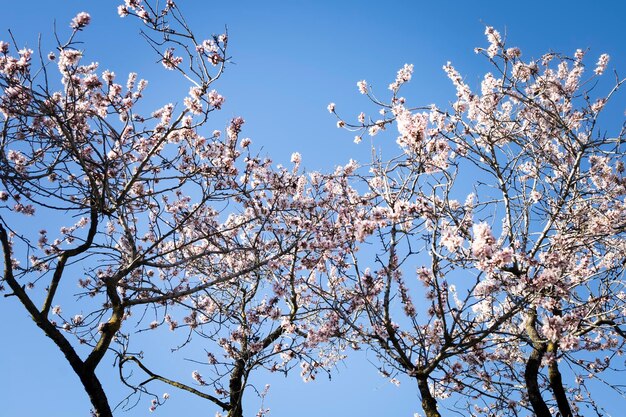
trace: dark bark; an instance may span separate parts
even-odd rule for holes
[[[231,377],[229,382],[230,400],[230,407],[227,417],[243,417],[242,401],[243,397],[243,383],[245,371],[245,362],[243,359],[239,359],[235,362],[235,366],[231,374]]]
[[[537,417],[551,417],[550,411],[542,397],[538,381],[539,371],[541,364],[541,360],[545,353],[545,345],[542,346],[534,347],[527,361],[524,376],[529,400]]]
[[[563,384],[561,374],[558,368],[558,364],[556,360],[556,355],[558,348],[557,343],[551,343],[548,344],[547,351],[548,352],[554,355],[554,359],[548,364],[548,371],[549,383],[555,397],[559,411],[562,417],[571,417],[573,416],[566,394]]]
[[[114,417],[105,392],[98,378],[95,373],[95,369],[88,366],[80,358],[72,346],[58,330],[48,320],[43,318],[40,314],[30,314],[35,322],[53,342],[57,345],[80,380],[89,398],[97,417]]]
[[[48,309],[44,306],[43,310],[39,311],[33,302],[26,293],[23,287],[19,285],[13,274],[11,255],[11,247],[7,233],[1,223],[0,226],[0,242],[2,245],[5,267],[4,272],[4,278],[14,294],[24,306],[37,326],[54,342],[64,355],[72,368],[79,378],[85,390],[89,397],[95,412],[98,417],[113,417],[112,411],[105,393],[100,382],[95,374],[95,369],[86,366],[70,343],[52,323],[47,318],[47,313]]]
[[[85,390],[87,393],[94,408],[95,414],[98,417],[114,417],[104,390],[99,380],[93,371],[87,370],[81,373],[77,373]]]
[[[106,288],[108,297],[111,304],[111,317],[100,330],[100,337],[96,345],[85,361],[85,368],[94,371],[105,355],[115,335],[121,327],[124,311],[121,300],[117,292],[116,285],[119,280],[115,279],[111,279],[106,282]]]
[[[537,314],[535,310],[528,311],[529,316],[526,326],[526,331],[531,340],[533,349],[527,360],[524,375],[528,397],[534,411],[537,417],[552,417],[548,407],[542,397],[538,380],[539,378],[539,370],[541,366],[541,362],[547,348],[546,343],[542,341],[535,327],[536,323]]]
[[[441,417],[441,416],[437,409],[437,401],[432,395],[428,386],[428,381],[427,377],[417,377],[417,381],[419,390],[422,398],[422,407],[427,417]]]
[[[120,378],[125,385],[132,389],[136,390],[136,387],[127,382],[126,378],[123,375],[123,367],[128,362],[133,362],[151,378],[140,385],[144,385],[152,380],[157,380],[182,390],[184,390],[214,403],[221,407],[225,411],[230,410],[230,405],[211,395],[202,392],[194,388],[179,382],[171,380],[153,372],[144,365],[139,359],[134,356],[127,356],[120,358],[119,363]]]

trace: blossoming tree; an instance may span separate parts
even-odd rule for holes
[[[114,360],[130,395],[149,395],[152,412],[170,396],[156,394],[165,386],[183,390],[210,401],[230,417],[243,417],[243,395],[252,388],[251,375],[259,369],[286,373],[298,365],[306,381],[344,357],[348,346],[376,351],[380,373],[396,382],[400,373],[416,381],[426,416],[440,416],[443,407],[462,409],[463,415],[581,415],[585,406],[599,411],[593,380],[602,380],[619,392],[620,386],[611,382],[624,346],[625,187],[622,141],[626,127],[602,131],[604,108],[623,82],[618,78],[604,91],[608,55],[601,55],[592,74],[586,77],[583,50],[571,57],[550,53],[537,60],[523,60],[520,49],[506,47],[498,31],[487,27],[488,49],[477,49],[493,67],[474,92],[450,63],[443,67],[458,93],[450,107],[411,107],[400,93],[414,67],[405,64],[390,87],[391,98],[380,101],[364,80],[357,87],[377,107],[382,117],[371,119],[361,112],[354,124],[339,117],[338,126],[357,131],[355,142],[397,126],[400,154],[393,158],[376,157],[363,173],[353,161],[328,174],[301,172],[301,155],[294,153],[290,167],[277,166],[252,152],[250,139],[240,137],[245,120],[235,116],[224,130],[205,134],[211,113],[224,107],[225,99],[213,88],[228,62],[226,33],[198,40],[173,1],[162,4],[128,0],[117,11],[142,21],[145,37],[166,69],[178,73],[191,84],[182,104],[147,110],[142,95],[148,83],[132,72],[122,83],[114,73],[84,62],[79,37],[91,20],[86,12],[73,18],[69,38],[48,55],[0,41],[0,240],[4,269],[0,285],[5,297],[19,301],[37,325],[62,352],[89,396],[96,416],[113,416],[112,407],[96,371],[106,358]],[[141,336],[172,331],[178,347],[200,345],[205,355],[195,359],[186,380],[163,369]]]
[[[194,258],[185,265],[186,273],[193,276],[212,276],[217,261],[229,271],[226,276],[237,276],[191,293],[186,298],[175,298],[180,307],[171,313],[166,309],[159,310],[149,327],[152,331],[164,326],[183,333],[183,344],[198,344],[204,347],[204,355],[193,360],[203,368],[192,371],[194,386],[164,375],[148,366],[144,360],[150,347],[142,346],[142,357],[132,354],[126,346],[118,351],[120,374],[124,383],[135,392],[153,395],[151,411],[163,402],[149,385],[155,380],[192,393],[217,405],[231,417],[242,417],[244,392],[251,387],[250,378],[254,371],[260,368],[287,375],[294,366],[300,364],[302,377],[306,380],[314,379],[319,370],[327,371],[342,357],[343,345],[338,337],[342,330],[337,314],[327,308],[313,288],[317,287],[316,271],[325,269],[328,263],[340,262],[346,253],[353,251],[354,240],[344,225],[358,216],[353,209],[359,195],[348,185],[353,162],[329,175],[314,173],[307,176],[297,173],[300,156],[294,153],[295,168],[267,171],[257,166],[252,183],[262,180],[257,175],[263,175],[265,188],[251,191],[251,199],[243,203],[244,212],[229,218],[231,224],[245,224],[245,227],[227,228],[224,232],[234,239],[243,240],[248,250],[230,255],[225,266],[224,254],[196,257],[183,253],[183,259]],[[291,249],[267,262],[259,262],[277,251],[276,245],[284,240],[290,236]],[[185,230],[193,241],[198,238],[198,227]],[[241,273],[241,265],[255,265],[254,269]],[[137,377],[131,364],[140,368],[142,377]],[[265,415],[268,409],[261,408],[258,415]],[[249,164],[257,164],[260,160],[252,158]],[[264,398],[268,386],[259,393]],[[176,320],[175,313],[180,314],[180,321]]]
[[[118,9],[120,16],[133,16],[144,22],[145,36],[166,69],[180,73],[191,85],[182,107],[167,104],[147,114],[141,95],[148,84],[132,72],[122,84],[112,71],[98,72],[98,63],[83,63],[78,38],[91,21],[88,13],[80,13],[72,20],[70,37],[44,58],[41,53],[0,41],[0,111],[2,120],[0,154],[0,237],[4,268],[1,284],[5,297],[15,297],[64,355],[89,396],[95,416],[112,416],[112,408],[96,370],[107,356],[117,360],[122,381],[138,393],[148,393],[148,382],[157,380],[213,401],[232,416],[242,416],[242,396],[251,370],[261,367],[287,372],[298,357],[309,374],[334,358],[316,359],[311,352],[337,328],[324,322],[312,294],[305,293],[303,283],[315,268],[351,245],[334,206],[350,209],[354,195],[346,181],[350,166],[335,175],[304,175],[299,172],[300,156],[294,153],[292,169],[273,167],[272,162],[250,152],[251,140],[239,137],[244,121],[236,116],[225,129],[203,136],[210,114],[223,106],[225,100],[213,87],[228,61],[226,34],[197,40],[172,0],[158,7],[138,1],[128,1]],[[163,325],[214,341],[225,350],[207,361],[215,370],[209,394],[200,387],[207,384],[198,372],[192,373],[199,387],[170,379],[147,367],[149,347],[133,345],[133,332],[159,328]],[[135,364],[148,378],[139,382],[130,376],[129,366]],[[155,395],[151,410],[163,401]],[[76,283],[83,290],[73,298]]]
[[[596,411],[603,405],[594,402],[593,380],[602,380],[621,394],[620,386],[612,382],[624,345],[625,292],[622,278],[626,256],[626,218],[623,150],[624,124],[607,131],[601,126],[603,110],[623,82],[617,77],[604,94],[599,93],[606,85],[600,76],[605,72],[609,57],[602,54],[590,75],[585,75],[584,52],[578,49],[573,57],[550,53],[537,60],[523,60],[520,49],[506,47],[498,31],[487,27],[488,48],[475,50],[489,61],[492,71],[484,76],[479,91],[474,91],[450,63],[443,67],[458,93],[450,108],[431,106],[411,108],[400,94],[402,85],[411,79],[413,66],[405,64],[390,87],[391,99],[381,102],[365,81],[358,82],[358,89],[374,103],[382,117],[371,119],[362,112],[354,123],[339,116],[333,103],[328,110],[339,118],[338,126],[357,132],[357,144],[367,134],[375,136],[395,124],[400,155],[391,159],[376,158],[365,176],[370,215],[354,226],[355,235],[372,234],[378,250],[373,258],[356,254],[338,270],[334,286],[325,293],[342,319],[352,327],[351,342],[373,349],[380,359],[379,371],[390,379],[401,373],[416,381],[427,417],[441,416],[441,406],[461,408],[464,415],[524,415],[525,410],[541,417],[581,415],[584,405]]]

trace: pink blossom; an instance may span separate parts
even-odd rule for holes
[[[472,253],[475,256],[480,260],[491,257],[493,255],[495,248],[495,239],[488,224],[482,221],[481,223],[473,225],[473,239],[471,247]]]
[[[227,129],[227,134],[230,139],[235,139],[241,131],[242,127],[245,122],[245,120],[241,117],[236,117],[231,120],[229,127]]]
[[[606,69],[607,66],[609,61],[610,57],[607,53],[601,55],[597,63],[596,62],[596,67],[594,71],[596,75],[602,75]]]
[[[17,51],[20,56],[20,60],[18,61],[18,65],[23,66],[30,61],[33,53],[33,49],[24,48]]]
[[[530,193],[530,197],[531,201],[535,202],[535,203],[540,201],[542,197],[541,193],[535,190],[534,190]]]
[[[514,254],[513,249],[509,248],[507,248],[500,250],[496,251],[491,260],[491,262],[494,266],[502,268],[512,263]]]
[[[313,366],[308,362],[304,361],[300,363],[301,370],[300,374],[304,382],[309,382],[315,380],[316,376],[317,370],[315,366]]]
[[[544,319],[544,323],[541,329],[544,336],[549,340],[554,342],[560,339],[561,334],[564,330],[564,321],[562,317],[556,316],[552,316]]]
[[[225,100],[226,99],[215,90],[213,90],[208,93],[209,104],[213,107],[219,110],[222,106]]]
[[[188,97],[184,97],[186,98],[183,101],[185,106],[191,113],[196,114],[201,114],[203,109],[202,104],[199,100]]]
[[[357,84],[358,89],[361,94],[367,94],[368,90],[368,86],[366,81],[364,80],[360,80],[362,81],[358,81]]]
[[[428,119],[425,114],[421,113],[412,114],[409,110],[400,105],[393,108],[393,112],[396,117],[397,128],[400,135],[397,139],[397,144],[407,151],[416,152],[421,146],[426,137],[426,129]]]
[[[506,51],[506,56],[510,59],[519,58],[521,55],[521,51],[520,49],[516,47],[511,47],[513,48],[508,48]]]
[[[457,233],[451,228],[447,227],[442,232],[440,243],[443,246],[451,253],[455,252],[462,246],[464,239]]]
[[[28,216],[31,216],[35,214],[35,210],[34,206],[30,204],[24,205],[20,203],[17,203],[13,208],[14,211]]]
[[[574,55],[576,60],[581,61],[583,58],[586,52],[581,49],[577,49]]]
[[[148,12],[144,9],[142,9],[137,12],[137,16],[143,20],[146,23],[150,22],[150,18]]]
[[[193,86],[189,88],[189,95],[195,99],[200,100],[203,94],[203,89],[199,87]]]
[[[129,15],[129,11],[127,7],[124,5],[119,5],[117,9],[118,14],[120,17],[124,17]]]
[[[90,22],[91,18],[89,14],[85,12],[80,12],[73,18],[70,27],[76,30],[79,30],[87,26]]]
[[[76,65],[82,56],[82,52],[74,49],[64,49],[60,51],[60,56],[58,64],[59,69],[63,72],[65,72],[67,67]]]
[[[401,85],[411,80],[414,67],[413,64],[405,64],[397,73],[395,81],[389,85],[389,89],[395,92],[397,92]]]
[[[595,113],[596,113],[602,110],[606,104],[607,102],[607,100],[603,98],[604,99],[599,99],[591,105],[591,110]]]
[[[528,65],[522,62],[516,62],[513,67],[512,71],[512,75],[514,78],[524,82],[528,80],[533,73],[533,69]]]
[[[218,46],[213,39],[206,39],[198,46],[201,46],[203,54],[204,53],[208,53],[206,52],[215,53],[219,51]]]
[[[487,50],[487,54],[491,59],[496,55],[502,44],[502,40],[499,32],[489,25],[485,30],[485,34],[490,44]]]
[[[182,57],[174,56],[174,48],[169,48],[164,52],[163,57],[161,61],[164,67],[169,70],[174,70],[182,63],[183,59]]]

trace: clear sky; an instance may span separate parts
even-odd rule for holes
[[[626,1],[443,1],[435,2],[413,1],[225,1],[219,2],[178,0],[191,25],[202,38],[228,27],[230,53],[234,61],[216,87],[228,100],[209,128],[222,129],[229,118],[239,115],[247,119],[243,134],[250,137],[258,150],[285,164],[293,151],[301,152],[306,169],[329,169],[351,158],[367,162],[371,151],[368,141],[354,145],[351,133],[335,128],[335,119],[325,110],[329,102],[335,102],[339,113],[354,117],[368,104],[356,89],[356,82],[364,78],[382,94],[405,62],[415,64],[414,79],[404,92],[411,105],[445,104],[454,99],[454,90],[440,67],[450,60],[472,86],[477,86],[485,68],[483,60],[474,54],[473,48],[487,45],[483,33],[488,24],[505,33],[510,46],[520,46],[525,57],[537,57],[550,50],[571,54],[578,48],[589,48],[588,65],[606,51],[612,58],[609,68],[626,73],[626,45],[623,26],[626,15]],[[0,40],[7,40],[9,27],[19,43],[35,48],[41,32],[45,52],[52,45],[54,21],[60,34],[67,34],[69,21],[77,12],[88,11],[93,22],[82,36],[87,57],[120,74],[136,71],[150,82],[146,96],[156,104],[181,101],[189,88],[174,75],[163,70],[139,35],[137,21],[117,17],[116,7],[121,1],[47,0],[4,1],[0,13]],[[86,416],[89,408],[88,400],[61,354],[38,330],[12,297],[0,301],[0,417]],[[399,389],[380,377],[363,355],[340,366],[330,383],[326,378],[304,385],[295,374],[293,379],[267,378],[272,387],[265,405],[271,407],[271,417],[314,416],[411,417],[420,407],[414,384],[405,380]],[[213,416],[217,409],[211,404],[168,389],[173,399],[156,413],[162,417],[196,415]],[[103,367],[102,375],[113,404],[122,397],[112,368]],[[133,410],[119,415],[139,416],[148,414],[146,401]],[[375,139],[375,147],[395,140],[395,134],[390,132]],[[618,96],[621,112],[625,107],[623,94]],[[163,348],[163,362],[167,362],[167,347]]]

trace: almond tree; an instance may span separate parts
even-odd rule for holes
[[[355,237],[373,233],[377,251],[373,258],[355,254],[339,271],[334,289],[324,292],[342,319],[352,327],[351,341],[377,352],[380,372],[391,379],[401,373],[416,381],[427,417],[441,416],[442,399],[448,398],[467,415],[523,415],[525,409],[540,417],[580,415],[583,404],[599,411],[590,381],[617,371],[624,344],[625,291],[622,278],[626,247],[624,232],[626,224],[625,187],[622,141],[626,132],[623,123],[612,130],[601,129],[603,110],[623,81],[616,77],[606,94],[597,95],[607,82],[601,79],[610,58],[602,54],[590,75],[584,75],[583,50],[570,57],[550,52],[537,60],[523,60],[519,49],[506,47],[498,31],[487,27],[488,48],[475,51],[490,61],[492,71],[485,75],[478,92],[473,91],[449,62],[443,68],[458,92],[449,108],[431,106],[411,108],[400,94],[401,86],[411,79],[413,65],[405,65],[390,86],[391,99],[380,101],[364,80],[357,87],[379,108],[382,118],[370,119],[362,112],[354,124],[339,117],[338,125],[357,132],[357,144],[367,134],[375,136],[395,124],[399,133],[396,141],[402,153],[391,160],[378,155],[364,176],[369,204],[368,216],[354,224]],[[623,394],[608,378],[606,384]],[[337,115],[334,103],[328,110]]]
[[[141,345],[141,355],[132,354],[125,343],[118,350],[120,374],[124,383],[136,393],[152,395],[151,411],[164,402],[151,386],[153,381],[158,381],[208,400],[216,405],[230,417],[244,416],[243,401],[245,392],[253,390],[263,398],[270,387],[258,388],[251,383],[251,376],[260,369],[286,374],[299,364],[304,381],[313,380],[321,369],[326,373],[342,357],[342,344],[338,338],[342,331],[338,317],[311,289],[318,285],[317,271],[325,270],[327,264],[338,262],[353,248],[353,241],[345,224],[356,215],[353,209],[359,196],[348,184],[349,175],[355,166],[352,162],[329,175],[314,173],[305,176],[297,173],[300,155],[293,154],[294,168],[290,171],[285,168],[270,172],[260,167],[255,172],[253,182],[259,181],[258,175],[263,173],[265,183],[282,191],[276,194],[268,189],[252,190],[249,200],[243,202],[244,212],[229,219],[236,224],[244,223],[238,217],[246,217],[245,226],[227,231],[233,238],[243,241],[250,250],[229,256],[230,265],[221,266],[239,272],[239,265],[259,265],[254,270],[239,274],[237,279],[221,282],[201,291],[196,291],[188,297],[176,299],[177,308],[164,308],[153,311],[157,319],[147,324],[146,330],[154,331],[163,326],[183,334],[182,345],[204,346],[205,356],[192,358],[194,370],[190,372],[193,383],[163,375],[149,358],[149,346]],[[213,256],[203,256],[186,263],[186,274],[201,277],[210,276],[215,260]],[[285,240],[285,236],[292,236],[295,240],[289,251],[263,264],[259,261],[276,251],[276,243]],[[200,224],[183,231],[194,241]],[[269,409],[263,408],[256,415],[265,415]],[[252,158],[250,164],[259,164],[260,160]]]
[[[316,180],[298,173],[299,155],[294,155],[294,171],[273,168],[271,161],[251,153],[249,139],[239,137],[245,120],[236,116],[224,130],[205,134],[210,114],[223,106],[224,98],[213,88],[228,62],[226,33],[198,40],[172,0],[158,7],[139,1],[126,1],[118,10],[120,16],[133,16],[143,21],[145,37],[166,69],[179,73],[191,84],[182,106],[167,104],[151,112],[141,98],[148,83],[132,72],[123,82],[110,70],[100,72],[97,63],[83,63],[79,37],[90,21],[88,13],[80,13],[72,20],[69,40],[57,44],[57,51],[46,54],[18,47],[16,41],[0,42],[0,109],[2,124],[0,140],[0,233],[4,270],[0,284],[5,297],[16,297],[37,325],[63,353],[90,398],[95,416],[112,416],[111,406],[96,371],[106,357],[117,358],[124,382],[140,392],[146,384],[133,385],[123,367],[135,362],[153,379],[172,382],[151,372],[134,353],[143,349],[132,344],[132,334],[138,323],[148,329],[165,323],[177,329],[176,316],[185,316],[182,326],[202,335],[230,334],[228,341],[215,340],[227,351],[229,363],[215,378],[217,397],[204,395],[235,416],[241,415],[241,397],[248,373],[255,367],[269,365],[272,354],[299,355],[318,344],[305,336],[320,333],[306,295],[298,293],[299,270],[308,271],[347,242],[336,214],[325,205],[348,203],[344,179],[329,176]],[[143,313],[131,326],[126,325],[135,310]],[[154,311],[155,323],[144,323],[147,311]],[[228,389],[218,379],[226,373],[231,375]],[[78,297],[73,297],[77,283],[82,290]],[[280,362],[276,369],[289,369]],[[189,390],[189,385],[171,384]]]

